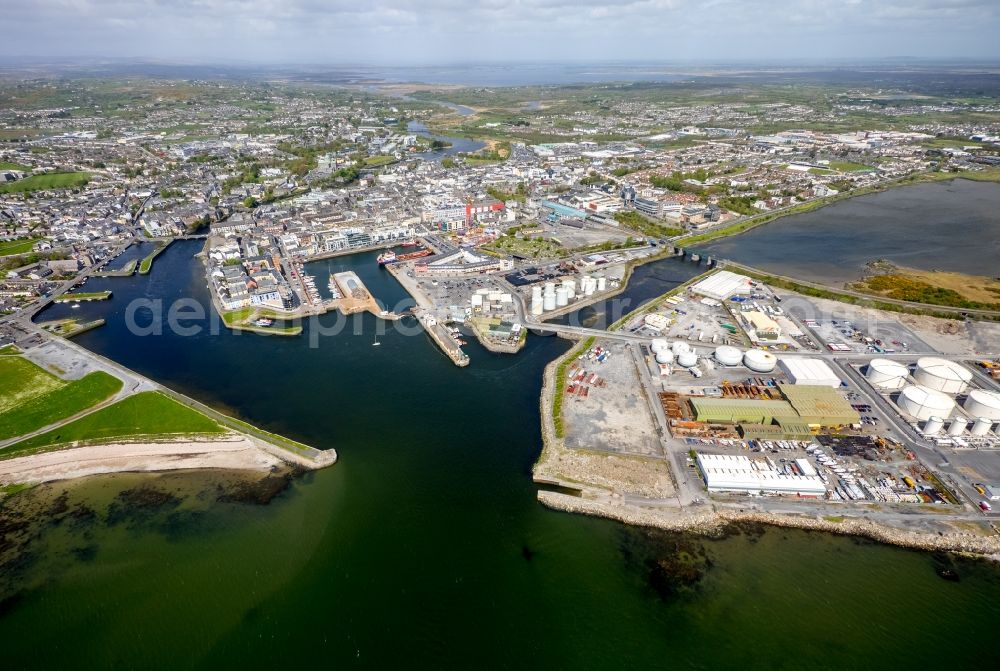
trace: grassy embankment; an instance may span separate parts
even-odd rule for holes
[[[72,292],[64,294],[53,299],[53,302],[60,303],[83,301],[100,301],[109,299],[112,295],[112,291],[108,290],[99,292],[82,292],[74,293]]]
[[[266,318],[278,321],[287,320],[287,316],[272,310],[264,308],[248,307],[237,310],[223,312],[221,316],[226,326],[231,329],[247,331],[268,335],[296,336],[302,333],[302,327],[298,325],[289,325],[285,326],[276,324],[269,327],[260,327],[253,324],[257,319]]]
[[[69,381],[61,379],[20,356],[2,356],[0,360],[0,439],[7,439],[33,432],[43,427],[86,410],[118,393],[122,387],[122,381],[102,371],[92,372],[78,380]],[[6,450],[0,450],[0,455],[6,454]]]
[[[44,190],[78,188],[87,184],[90,179],[90,174],[85,172],[69,172],[65,173],[52,173],[35,175],[13,182],[0,185],[0,194],[7,193],[27,193]]]
[[[145,257],[141,261],[138,266],[138,272],[142,275],[148,274],[151,270],[154,259],[167,248],[172,241],[172,239],[168,239],[157,244],[156,248]]]
[[[106,443],[118,440],[156,440],[186,436],[198,436],[219,435],[226,433],[226,429],[210,418],[158,392],[141,392],[60,427],[0,450],[0,459],[39,453],[73,445]]]
[[[39,322],[38,326],[55,335],[65,338],[71,338],[98,327],[105,325],[106,320],[101,318],[86,322],[82,322],[77,319],[68,319],[56,320],[45,322]]]
[[[43,238],[22,238],[19,239],[0,242],[0,256],[9,256],[28,253],[32,251],[33,245]]]

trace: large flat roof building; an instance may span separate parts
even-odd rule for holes
[[[845,426],[860,423],[860,415],[840,393],[829,386],[817,385],[786,385],[780,385],[780,390],[802,421],[812,427],[828,427]]]
[[[691,291],[698,294],[717,300],[723,301],[736,294],[750,294],[750,279],[729,271],[722,270],[692,285]]]
[[[745,423],[770,424],[777,418],[798,419],[798,415],[788,402],[780,400],[767,400],[716,398],[690,398],[696,421],[711,423]]]
[[[826,492],[826,488],[820,477],[813,475],[784,475],[776,471],[770,463],[764,458],[751,459],[745,456],[735,455],[717,455],[697,453],[697,461],[709,492],[733,492],[757,494],[770,493],[810,496],[823,496]]]
[[[779,359],[778,365],[793,384],[798,385],[822,385],[837,389],[841,384],[841,380],[825,361],[816,358],[798,357],[784,357]]]

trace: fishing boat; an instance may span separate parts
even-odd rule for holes
[[[394,251],[390,250],[381,254],[377,257],[377,261],[379,265],[384,265],[394,263],[397,261],[397,257]]]

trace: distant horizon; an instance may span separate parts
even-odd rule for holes
[[[120,0],[33,0],[29,3],[5,2],[2,58],[48,62],[66,59],[140,58],[201,63],[300,64],[366,63],[387,66],[418,61],[420,66],[468,62],[618,62],[729,63],[899,59],[975,60],[1000,58],[1000,5],[994,0],[844,0],[834,3],[815,0],[577,0],[423,0],[374,0],[365,4],[322,0],[207,0],[180,2]]]

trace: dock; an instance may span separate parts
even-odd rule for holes
[[[367,311],[379,318],[392,321],[400,319],[401,315],[383,310],[359,277],[352,271],[334,273],[333,278],[340,290],[341,298],[337,301],[339,309],[343,315],[349,315]]]
[[[433,305],[425,295],[414,284],[402,269],[400,264],[385,265],[386,270],[396,278],[418,305],[412,311],[424,329],[441,349],[453,362],[457,366],[463,367],[469,365],[470,360],[458,342],[444,326],[431,313]]]

